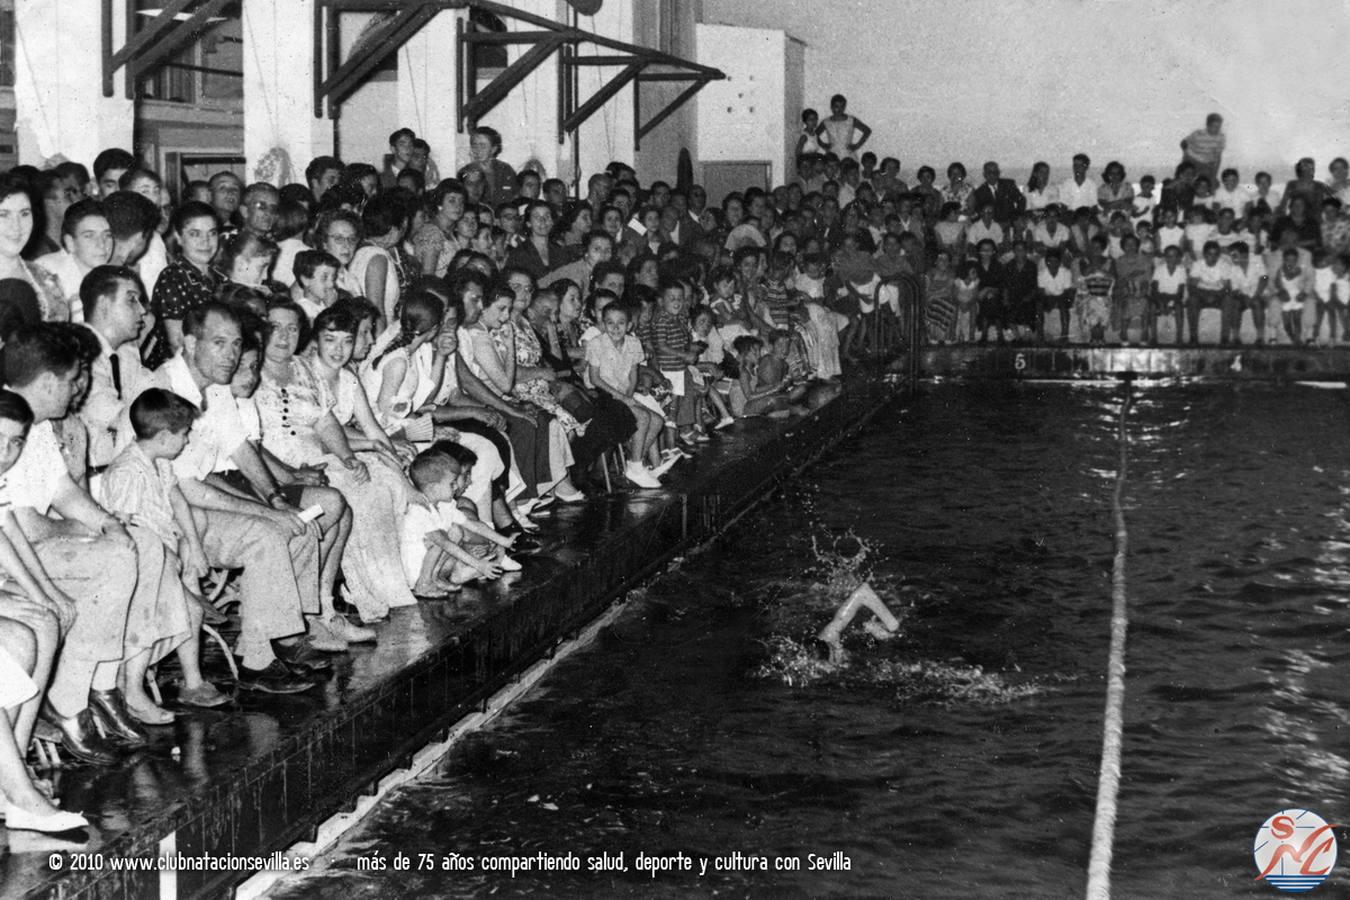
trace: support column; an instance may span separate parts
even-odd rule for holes
[[[288,182],[304,182],[304,169],[314,157],[334,152],[334,126],[325,114],[316,118],[313,99],[315,69],[313,20],[315,0],[250,0],[242,5],[243,64],[245,153],[247,160],[247,181],[262,180],[278,185]]]
[[[462,162],[468,160],[467,135],[458,135],[458,100],[456,90],[459,59],[457,36],[457,23],[468,16],[463,10],[444,10],[438,14],[399,50],[397,98],[398,127],[410,127],[432,147],[432,156],[441,178],[452,177]]]
[[[23,0],[15,5],[15,78],[16,125],[20,162],[39,166],[55,155],[90,166],[99,151],[115,146],[133,151],[134,103],[125,96],[125,68],[114,75],[114,97],[102,96],[103,26],[99,3],[74,4],[64,0]],[[114,50],[125,40],[125,3],[113,2]]]
[[[613,160],[631,165],[635,163],[634,136],[635,131],[633,93],[639,86],[635,83],[625,87],[600,110],[578,129],[581,189],[584,196],[586,179],[592,174],[603,170]],[[610,38],[629,43],[637,43],[633,0],[608,0],[594,16],[579,16],[579,28]],[[583,98],[593,94],[618,72],[619,68],[580,67],[579,94]],[[584,44],[579,54],[609,55],[614,51]]]

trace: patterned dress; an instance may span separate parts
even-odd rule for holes
[[[562,407],[552,395],[548,381],[542,378],[526,380],[517,378],[511,393],[516,398],[536,406],[557,418],[565,431],[570,434],[580,434],[584,432],[584,428],[571,413]],[[518,366],[542,367],[542,348],[532,326],[517,316],[512,322],[515,339],[513,348],[507,346],[507,330],[499,327],[490,333],[501,357],[513,352]]]
[[[342,492],[353,514],[353,526],[342,564],[351,599],[365,621],[380,619],[391,607],[413,605],[416,601],[403,577],[398,522],[406,509],[411,488],[404,476],[375,454],[357,453],[371,476],[365,484],[357,483],[339,459],[325,452],[314,426],[329,411],[341,415],[344,406],[341,381],[337,392],[330,391],[301,358],[291,359],[289,383],[279,384],[265,372],[254,398],[262,426],[263,446],[290,466],[326,464],[325,473],[333,486]],[[346,389],[357,389],[353,382]]]

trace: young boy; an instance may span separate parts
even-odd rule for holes
[[[401,523],[404,570],[413,591],[417,596],[442,597],[460,590],[464,584],[477,579],[495,580],[504,572],[517,571],[522,567],[504,553],[513,545],[515,538],[504,536],[478,520],[472,503],[460,500],[476,458],[471,451],[450,442],[439,442],[413,459],[408,473],[419,494],[411,495],[407,512]]]
[[[697,363],[699,352],[693,349],[688,316],[685,309],[685,290],[683,284],[674,280],[663,280],[660,289],[659,298],[660,310],[651,320],[652,348],[652,360],[663,377],[669,382],[674,401],[672,416],[681,441],[693,444],[699,436],[694,429],[699,405],[699,392],[688,376],[688,367]]]
[[[1345,255],[1335,254],[1329,257],[1324,266],[1314,271],[1313,284],[1316,297],[1316,317],[1313,329],[1313,342],[1320,342],[1323,320],[1329,320],[1330,344],[1337,343],[1337,327],[1344,314],[1347,302],[1350,301],[1350,278],[1347,278],[1347,261]]]
[[[187,603],[182,639],[176,648],[185,681],[178,701],[191,706],[212,707],[226,703],[230,699],[202,678],[199,662],[199,640],[205,601],[198,594],[197,585],[208,572],[207,558],[198,529],[170,464],[182,453],[198,411],[188,400],[167,390],[152,388],[143,391],[130,405],[129,416],[135,440],[120,452],[104,473],[100,486],[100,502],[106,509],[155,534],[165,546],[166,572],[181,579],[183,591],[197,603]],[[174,720],[173,714],[154,704],[143,688],[146,669],[175,647],[163,645],[127,664],[125,692],[127,706],[139,720],[148,724],[168,724]]]
[[[1301,263],[1299,248],[1291,246],[1284,249],[1282,255],[1282,263],[1273,280],[1275,292],[1281,303],[1281,316],[1286,335],[1292,344],[1299,346],[1302,342],[1302,331],[1303,311],[1306,299],[1311,292],[1308,268]]]
[[[794,260],[790,253],[780,250],[770,254],[766,275],[762,283],[761,300],[772,318],[775,327],[784,328],[791,324],[791,315],[794,305],[789,298]]]
[[[325,309],[339,299],[336,281],[340,265],[339,261],[329,253],[319,250],[305,250],[296,254],[293,269],[296,280],[295,299],[311,322]]]

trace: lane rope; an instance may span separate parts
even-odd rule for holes
[[[1128,547],[1128,534],[1123,505],[1128,463],[1128,441],[1127,421],[1132,402],[1131,387],[1127,382],[1118,427],[1119,458],[1112,505],[1115,534],[1115,552],[1112,576],[1112,615],[1102,753],[1086,893],[1087,900],[1109,900],[1111,868],[1120,783],[1125,689],[1125,657],[1128,622],[1126,562]]]

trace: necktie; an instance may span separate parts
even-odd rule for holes
[[[120,359],[115,352],[109,356],[113,385],[119,400],[123,399],[122,388],[122,383],[120,367]]]

